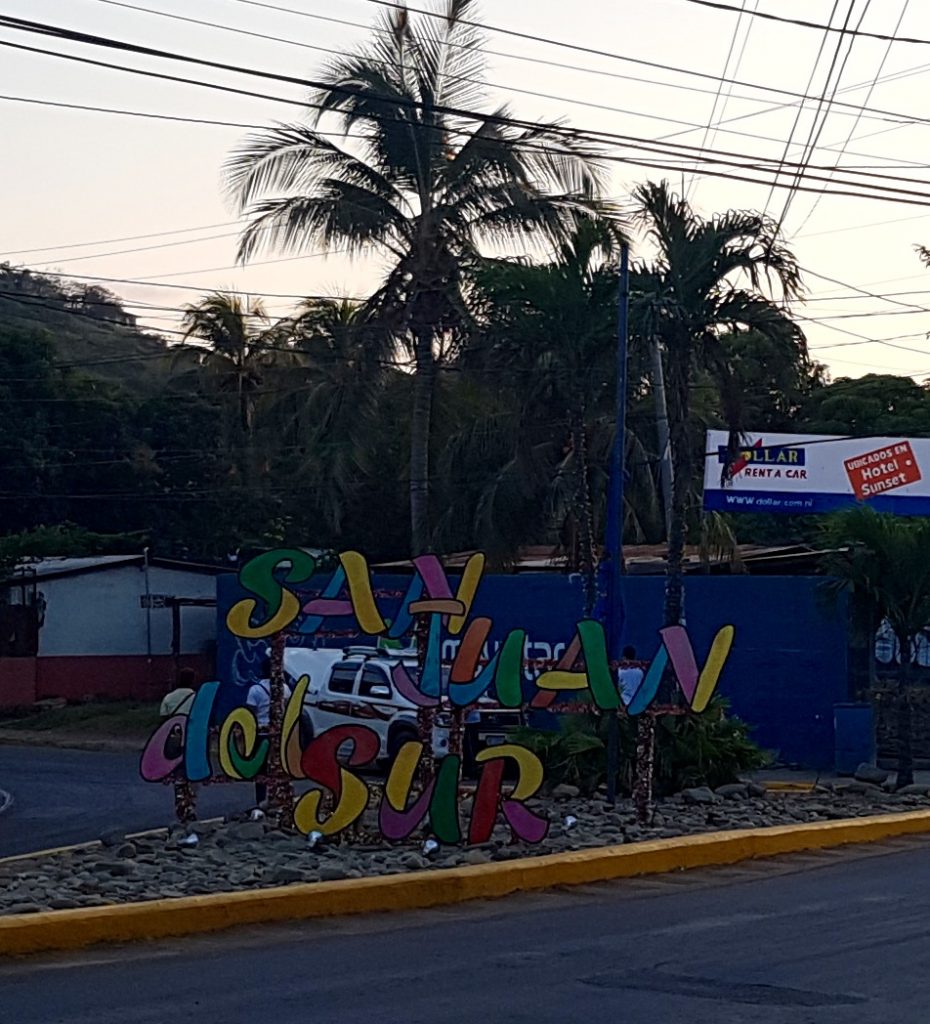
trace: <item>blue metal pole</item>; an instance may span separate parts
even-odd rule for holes
[[[610,465],[605,558],[608,575],[606,601],[606,632],[609,658],[612,663],[619,661],[625,613],[622,587],[626,409],[629,320],[629,246],[624,243],[621,249],[620,280],[618,306],[618,332],[615,413],[615,433]],[[608,721],[607,768],[607,802],[612,805],[616,800],[616,785],[619,766],[619,726],[616,712],[612,712]]]
[[[607,626],[608,650],[611,660],[618,661],[625,615],[621,580],[623,572],[623,532],[625,476],[625,444],[629,311],[629,246],[624,244],[621,250],[620,281],[618,309],[618,337],[616,383],[615,434],[610,463],[607,524],[605,551],[609,574],[607,581]]]

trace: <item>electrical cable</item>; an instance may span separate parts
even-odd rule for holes
[[[708,145],[712,146],[716,141],[718,133],[722,131],[728,135],[731,131],[722,127],[726,120],[724,116],[730,100],[733,96],[733,85],[727,85],[718,121],[713,122],[713,116],[708,126],[711,131],[709,138],[702,141],[702,148]],[[755,22],[748,20],[747,26],[733,70],[733,76],[738,75],[747,49],[748,44]],[[758,8],[760,0],[753,0],[754,7]]]
[[[816,108],[806,143],[801,158],[801,166],[795,174],[792,184],[785,199],[781,215],[778,220],[775,235],[780,233],[797,193],[796,188],[805,178],[807,168],[806,164],[811,161],[835,100],[837,90],[856,39],[851,38],[827,100],[827,93],[831,88],[831,80],[837,65],[842,47],[846,39],[845,33],[855,8],[855,0],[851,0],[843,25],[844,32],[840,34],[828,71],[820,104]],[[866,0],[857,25],[861,26],[871,4],[871,0]]]
[[[775,176],[762,209],[763,216],[766,216],[771,203],[783,168],[788,160],[792,142],[804,111],[803,105],[798,105],[792,125],[784,145],[778,168],[775,172]],[[814,81],[826,43],[827,37],[825,33],[818,48],[806,87],[805,92],[810,93]],[[830,15],[831,24],[836,13],[840,0],[834,0]]]
[[[870,85],[864,101],[866,106],[869,102],[890,54],[893,43],[889,41],[880,62],[875,76]],[[837,160],[838,165],[852,139],[861,119],[857,115],[840,150]],[[810,209],[798,228],[798,232],[802,231],[817,209],[822,198],[822,194],[816,197]],[[909,6],[910,0],[904,0],[903,4],[894,29],[894,34],[899,31]]]
[[[43,246],[30,249],[16,250],[0,253],[0,258],[65,249],[81,248],[96,245],[106,245],[186,233],[205,230],[210,230],[237,225],[245,222],[235,221],[157,232],[145,234],[76,243]],[[0,100],[6,98],[0,96]]]
[[[0,45],[35,53],[141,75],[237,94],[277,100],[306,108],[308,103],[236,88],[116,64],[0,40]],[[877,190],[884,187],[885,191],[917,197],[913,199],[899,198],[893,195],[867,194],[846,189],[834,189],[828,194],[858,198],[872,198],[906,205],[929,206],[930,202],[927,193],[876,185],[867,180],[843,181],[837,183],[853,188]],[[679,153],[659,148],[659,152],[676,159],[690,159],[705,164],[716,164],[765,173],[766,158],[757,158],[756,163],[742,163],[719,156],[712,157]],[[680,166],[657,160],[635,159],[629,156],[618,156],[600,150],[586,155],[593,159],[644,167],[680,171]],[[589,132],[589,140],[598,145],[613,139],[628,140],[623,143],[631,149],[649,152],[657,149],[649,140],[633,136],[620,136],[613,132]],[[497,122],[527,130],[538,128],[534,123],[492,115],[481,115],[443,107],[451,110],[458,116]],[[769,184],[768,180],[712,170],[704,166],[695,173],[754,184]],[[578,156],[580,151],[560,149],[554,146],[520,142],[520,148],[553,154]],[[566,129],[557,125],[546,127],[571,142],[584,138],[578,129]],[[901,179],[873,173],[863,173],[859,177],[893,180]],[[674,143],[679,149],[693,150],[697,147]],[[799,191],[817,191],[809,186],[798,186]],[[266,75],[260,71],[244,71],[248,74]],[[438,131],[442,128],[437,125],[423,125]],[[820,180],[818,176],[807,174],[811,180]],[[463,131],[453,130],[455,134],[469,135]],[[927,183],[919,179],[913,179],[925,187]],[[410,105],[416,106],[416,101],[409,101]],[[197,62],[198,58],[184,58]],[[176,59],[170,54],[165,54],[170,59]],[[742,158],[742,154],[729,154]]]
[[[62,58],[144,75],[150,77],[157,77],[223,91],[249,95],[249,91],[162,74],[105,62],[101,62],[55,51],[48,51],[0,40],[0,45],[12,47]],[[558,125],[546,126],[554,135],[565,137],[569,142],[584,139],[600,144],[609,141],[623,140],[624,144],[634,149],[649,151],[657,148],[647,140],[632,136],[623,136],[616,133],[597,131],[584,133],[578,129],[568,129]],[[510,127],[518,127],[525,131],[539,129],[533,122],[495,115],[483,115],[448,107],[435,107],[436,112],[448,112],[454,116],[500,123]],[[99,45],[118,48],[127,48],[133,52],[142,51],[148,54],[155,53],[172,60],[176,59],[216,67],[216,62],[204,61],[199,58],[158,51],[112,40],[104,40]],[[218,65],[224,69],[238,70],[242,73],[299,83],[316,87],[320,83],[253,69],[238,69],[228,65]],[[619,157],[598,153],[589,155],[612,161],[632,164],[636,166],[657,167],[668,169],[670,165],[656,161],[634,160],[629,157]],[[758,163],[748,165],[719,157],[690,156],[690,159],[733,166],[743,169],[765,171]],[[710,173],[714,176],[759,184],[759,179],[715,171],[711,173],[705,168],[701,173]],[[926,193],[917,193],[904,189],[885,188],[887,191],[906,194],[918,197],[911,205],[928,205]],[[842,181],[838,183],[862,189],[879,189],[870,181]],[[831,194],[840,195],[851,195],[863,199],[861,194],[835,189]],[[675,143],[675,147],[689,151],[698,148]],[[886,176],[869,173],[859,176],[869,178],[881,178]],[[561,152],[552,146],[537,147],[550,152]],[[418,107],[417,101],[407,100],[404,105]],[[250,93],[264,99],[273,98],[266,94]],[[306,107],[305,101],[285,101]],[[523,143],[524,147],[530,149],[535,148],[528,143]],[[681,156],[673,151],[670,155],[677,158]],[[742,157],[742,154],[728,154],[732,156]],[[334,86],[335,91],[340,91],[340,87]],[[926,186],[926,182],[920,181],[921,185]],[[886,199],[890,197],[876,197]]]
[[[820,23],[777,15],[767,12],[757,11],[752,13],[753,16],[776,22],[823,31],[832,32],[841,31],[834,27],[826,26]],[[930,45],[930,39],[893,35],[864,31],[857,29],[851,33],[857,37],[868,38],[881,41],[923,45]],[[740,9],[714,0],[684,0],[686,2],[709,8],[736,14],[740,14]],[[384,3],[384,0],[367,0],[374,3]],[[399,6],[393,3],[389,6]]]
[[[218,30],[246,35],[333,54],[352,56],[346,52],[277,36],[273,36],[244,29],[148,8],[118,0],[94,0],[97,2],[165,18],[214,28]],[[688,126],[689,131],[701,126],[676,118],[612,106],[591,101],[555,95],[506,84],[489,83],[505,93],[517,93],[579,106]],[[448,73],[444,76],[452,80],[478,84],[478,79]],[[723,130],[730,134],[769,141],[768,137],[746,132]],[[861,119],[865,112],[858,110],[854,116]],[[387,66],[387,62],[374,59],[374,63]],[[724,84],[722,78],[716,94]]]
[[[116,49],[148,56],[162,57],[221,70],[257,76],[285,83],[314,88],[325,88],[339,92],[339,88],[324,83],[266,71],[261,71],[147,47],[93,34],[79,32],[58,26],[0,14],[0,26],[41,35]],[[869,108],[864,113],[907,122],[930,123],[930,119],[900,112]],[[813,100],[817,97],[773,87],[746,83],[733,82],[797,99]],[[488,120],[488,116],[438,105],[433,108],[436,112],[455,115],[474,120]],[[496,123],[507,123],[533,126],[534,122],[519,122],[514,118],[490,118]],[[837,100],[835,105],[857,111],[861,110],[861,105]],[[720,76],[700,72],[686,72],[718,83]],[[411,7],[409,10],[444,19],[444,15]],[[668,65],[657,65],[680,74],[683,69]],[[471,24],[494,32],[493,28],[464,20],[462,24]],[[417,107],[416,101],[405,101],[399,105]],[[580,47],[582,51],[596,54],[601,51]],[[561,46],[575,47],[569,44],[543,40]],[[602,52],[604,56],[617,57],[616,53]]]
[[[710,114],[700,144],[702,150],[707,147],[710,130],[717,112],[717,108],[734,53],[739,32],[742,21],[742,15],[745,11],[747,0],[741,0],[742,11],[735,25],[726,55],[723,69],[714,98]],[[686,186],[682,188],[684,200],[689,200],[696,176],[691,176]]]

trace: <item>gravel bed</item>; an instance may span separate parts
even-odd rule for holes
[[[375,812],[367,811],[356,835],[311,847],[305,837],[279,830],[270,818],[254,822],[244,816],[221,823],[195,823],[190,831],[198,838],[194,846],[187,831],[174,826],[159,834],[131,839],[111,833],[91,848],[53,855],[0,862],[0,916],[139,901],[446,868],[729,829],[743,829],[839,819],[930,808],[926,786],[892,794],[870,783],[857,782],[803,793],[768,792],[753,784],[734,784],[715,791],[699,787],[660,801],[651,826],[639,827],[629,799],[608,807],[602,796],[586,800],[571,786],[558,786],[549,798],[529,802],[531,807],[551,819],[550,835],[537,846],[511,842],[509,829],[499,824],[489,842],[475,847],[442,847],[425,854],[426,831],[403,844],[390,846],[375,840]],[[468,824],[469,798],[463,804],[462,822]]]

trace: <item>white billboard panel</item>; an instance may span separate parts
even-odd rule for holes
[[[705,455],[704,508],[717,511],[804,514],[817,514],[863,502],[880,511],[903,515],[930,515],[930,439],[908,439],[900,437],[853,438],[825,435],[769,434],[746,434],[729,481],[723,481],[728,435],[725,431],[709,431]]]

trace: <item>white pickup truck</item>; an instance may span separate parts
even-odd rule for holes
[[[284,657],[284,669],[291,687],[304,674],[310,678],[302,718],[302,746],[333,725],[365,724],[379,735],[381,759],[392,760],[404,742],[417,739],[417,707],[398,692],[392,682],[392,670],[400,661],[414,677],[417,669],[416,653],[412,651],[389,651],[368,647],[350,647],[344,650],[287,648]],[[469,710],[465,755],[466,765],[481,748],[506,742],[508,732],[524,723],[521,709],[503,708],[491,699],[483,699]],[[437,715],[433,743],[435,755],[440,757],[448,746],[448,728],[452,721],[447,707]]]

